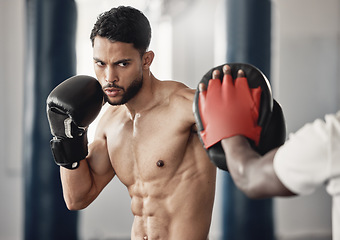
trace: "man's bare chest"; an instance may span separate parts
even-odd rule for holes
[[[188,139],[190,135],[190,127],[186,131],[180,123],[173,122],[173,119],[155,117],[151,118],[140,116],[136,116],[134,120],[114,123],[107,129],[107,147],[112,165],[117,175],[125,185],[131,184],[138,178],[142,178],[143,181],[151,181],[158,178],[173,174],[179,167],[183,160],[184,155],[186,151]]]

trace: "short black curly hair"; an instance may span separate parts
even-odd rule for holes
[[[128,6],[119,6],[121,7],[114,8],[99,15],[95,24],[91,32],[90,38],[92,43],[92,48],[94,45],[94,40],[96,36],[104,37],[108,39],[113,42],[117,42],[132,43],[135,48],[141,53],[141,55],[145,53],[149,46],[151,38],[151,27],[149,22],[145,15],[140,11],[132,7]]]

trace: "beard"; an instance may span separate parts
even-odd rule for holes
[[[141,88],[143,84],[143,76],[139,77],[141,78],[136,78],[136,79],[132,81],[132,82],[125,90],[124,88],[119,86],[114,83],[111,83],[106,86],[107,87],[113,87],[118,88],[123,90],[124,92],[120,101],[116,101],[110,100],[106,94],[104,94],[104,100],[110,104],[115,106],[118,105],[122,105],[126,103],[134,97],[138,93]]]

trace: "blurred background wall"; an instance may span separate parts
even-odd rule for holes
[[[305,123],[340,109],[340,82],[338,78],[340,66],[340,0],[272,0],[272,27],[272,69],[270,78],[272,83],[274,97],[282,104],[286,119],[288,132],[294,132]],[[143,10],[150,20],[153,30],[153,39],[150,47],[156,54],[152,70],[159,79],[174,79],[185,83],[190,87],[195,88],[202,75],[215,65],[224,63],[225,41],[223,34],[224,4],[226,0],[213,0],[209,1],[199,0],[175,1],[164,10],[157,0],[115,0],[78,0],[77,61],[79,74],[93,75],[92,64],[92,51],[89,39],[89,33],[98,14],[116,5],[131,5]],[[22,163],[22,141],[24,77],[25,60],[24,56],[25,32],[25,0],[0,0],[0,134],[0,240],[20,240],[23,235],[23,174],[25,170]],[[274,198],[275,232],[278,240],[293,239],[299,240],[306,239],[330,239],[331,231],[331,200],[322,187],[312,195],[289,198]],[[82,239],[129,239],[131,225],[133,218],[130,212],[130,199],[126,189],[115,178],[93,204],[80,212],[80,235]],[[221,232],[220,210],[222,205],[220,195],[220,185],[217,190],[211,233],[211,240],[220,240]]]

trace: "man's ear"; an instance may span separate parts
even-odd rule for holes
[[[148,52],[144,53],[143,58],[143,69],[145,70],[150,68],[150,64],[151,65],[154,58],[154,52],[152,51],[146,51]]]

